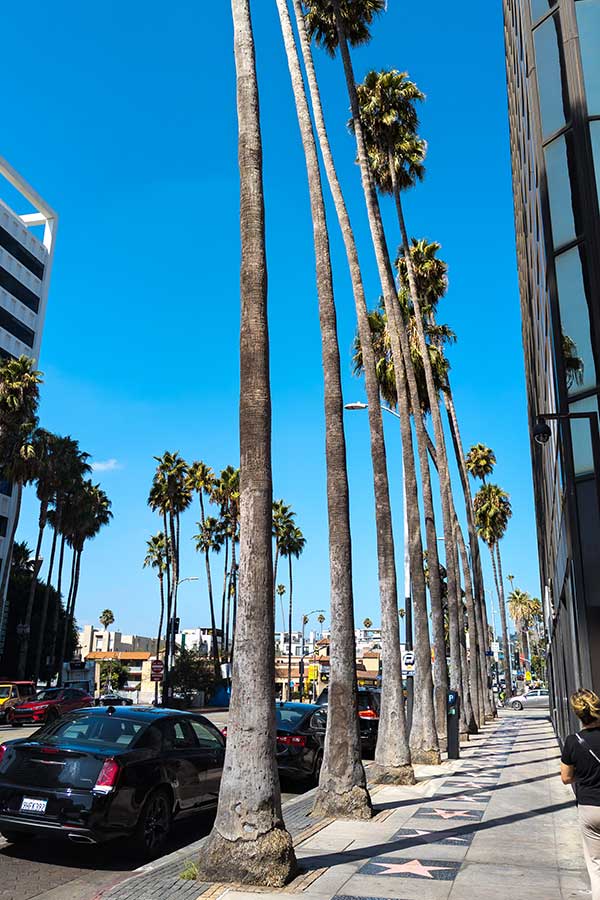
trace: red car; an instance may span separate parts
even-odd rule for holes
[[[73,688],[50,688],[38,692],[34,699],[14,706],[9,710],[8,721],[14,728],[24,724],[32,724],[39,725],[56,720],[61,716],[81,708],[94,706],[94,700],[92,696],[81,690]]]

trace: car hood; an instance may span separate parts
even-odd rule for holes
[[[16,706],[17,709],[22,710],[30,710],[34,711],[44,709],[48,707],[57,705],[59,701],[52,700],[48,701],[30,701],[21,703]]]

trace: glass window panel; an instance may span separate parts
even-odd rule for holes
[[[600,121],[596,120],[590,122],[590,126],[592,147],[596,177],[596,184],[599,201],[600,203]]]
[[[539,19],[554,6],[555,6],[556,0],[531,0],[531,13],[533,22],[535,22]]]
[[[591,337],[589,309],[583,275],[583,247],[578,246],[556,257],[555,263],[560,313],[563,337],[563,355],[567,372],[567,386],[569,395],[597,385]]]
[[[583,70],[587,99],[588,111],[590,115],[600,115],[600,0],[576,0],[576,10]]]
[[[542,23],[534,32],[537,74],[543,134],[545,138],[558,130],[564,125],[568,115],[568,107],[564,61],[562,53],[560,23],[556,14]]]
[[[546,162],[547,178],[552,227],[553,243],[555,248],[567,243],[576,237],[574,209],[571,187],[570,169],[567,156],[567,142],[564,135],[559,137],[546,147],[544,151]],[[573,156],[570,151],[571,145],[571,135],[569,135],[569,156]]]
[[[575,475],[579,476],[593,474],[594,466],[590,422],[585,419],[581,420],[571,420],[571,435],[572,439]],[[594,412],[598,415],[598,402],[597,397],[593,396],[569,405],[569,412]]]

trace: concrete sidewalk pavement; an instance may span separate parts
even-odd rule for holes
[[[285,807],[286,823],[294,837],[301,874],[289,885],[277,891],[184,881],[179,877],[186,864],[201,852],[201,845],[183,849],[164,865],[146,867],[128,880],[97,896],[107,900],[188,900],[225,898],[231,900],[281,900],[281,894],[304,894],[308,900],[340,900],[386,898],[393,900],[465,900],[492,895],[495,900],[575,900],[590,896],[571,788],[565,788],[558,778],[559,752],[549,720],[541,714],[502,712],[499,720],[483,729],[463,750],[462,760],[437,767],[417,767],[419,785],[409,788],[382,786],[372,792],[377,815],[369,822],[314,820],[307,818],[312,798],[303,798]]]

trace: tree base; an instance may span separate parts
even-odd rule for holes
[[[468,730],[467,732],[463,732],[461,731],[459,735],[459,739],[461,743],[464,742],[469,742],[470,740],[470,736]]]
[[[297,865],[291,835],[283,828],[275,828],[270,831],[252,840],[239,839],[235,841],[226,840],[220,833],[213,829],[201,851],[201,856],[198,866],[198,880],[231,884],[246,884],[269,887],[282,887],[296,875]]]
[[[356,785],[343,793],[337,793],[327,788],[319,787],[313,808],[310,814],[313,817],[327,817],[349,819],[367,820],[373,817],[373,810],[370,797],[366,788]]]
[[[433,749],[428,750],[424,749],[411,749],[411,756],[413,764],[426,765],[441,765],[441,755],[439,750]]]
[[[368,772],[369,779],[372,783],[379,784],[402,785],[413,785],[417,783],[412,765],[396,766],[386,766],[375,763],[369,767]]]

